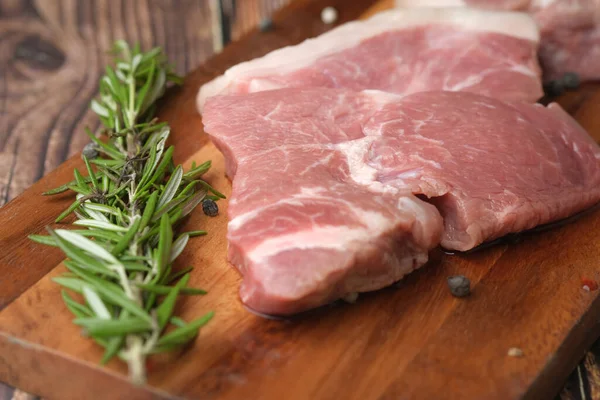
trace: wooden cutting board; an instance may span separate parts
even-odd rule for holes
[[[283,399],[528,399],[551,398],[586,349],[600,333],[600,291],[584,291],[582,279],[600,281],[600,211],[591,212],[573,223],[541,233],[522,235],[518,241],[500,244],[469,254],[434,254],[431,263],[396,286],[361,296],[355,305],[336,304],[299,317],[283,320],[267,320],[247,312],[236,297],[240,278],[225,260],[227,201],[220,202],[221,217],[209,218],[197,211],[186,223],[186,229],[207,229],[210,235],[192,240],[178,262],[179,266],[196,265],[191,284],[209,290],[207,296],[186,298],[179,306],[182,316],[188,320],[215,309],[216,316],[187,351],[152,361],[148,386],[134,387],[127,382],[124,366],[116,361],[99,368],[100,348],[80,336],[60,298],[60,288],[49,279],[64,271],[61,252],[27,241],[27,234],[40,233],[71,202],[68,195],[47,199],[40,194],[71,179],[73,168],[83,163],[75,156],[0,210],[0,380],[51,399],[114,399],[118,398]],[[222,155],[208,141],[195,108],[195,96],[199,86],[232,65],[323,32],[327,29],[318,16],[323,6],[336,6],[342,23],[386,7],[391,1],[298,0],[274,16],[274,29],[267,33],[253,32],[187,76],[184,87],[171,92],[161,110],[161,117],[172,125],[176,160],[185,164],[212,159],[214,167],[207,177],[215,187],[229,195],[230,184],[224,176]],[[559,100],[598,141],[600,137],[600,85],[587,85]],[[445,277],[461,273],[472,279],[473,295],[458,300],[449,294]],[[523,357],[509,357],[506,352],[514,346],[523,350]]]

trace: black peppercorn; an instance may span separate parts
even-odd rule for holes
[[[214,200],[210,199],[206,199],[202,201],[202,208],[204,213],[208,216],[213,217],[217,216],[219,211],[217,203]]]
[[[545,83],[543,88],[546,95],[552,97],[562,95],[565,89],[563,85],[562,80],[554,80]]]
[[[260,22],[259,27],[260,32],[267,32],[273,29],[273,20],[270,18],[265,18]]]
[[[82,155],[89,159],[89,160],[97,158],[99,155],[98,148],[96,144],[92,142],[86,144],[83,149],[82,151]]]
[[[578,74],[572,72],[568,72],[563,75],[562,79],[562,85],[565,89],[570,90],[574,90],[578,88],[580,84],[580,79],[578,75]]]
[[[447,279],[448,285],[453,296],[458,297],[464,297],[470,294],[470,280],[462,275],[455,275],[457,276],[452,276]]]

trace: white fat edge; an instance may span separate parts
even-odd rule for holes
[[[278,206],[283,204],[303,206],[302,200],[307,199],[314,199],[321,198],[325,199],[326,197],[320,195],[327,190],[322,187],[300,187],[300,192],[267,205],[263,207],[256,208],[251,211],[238,215],[231,219],[228,224],[228,228],[229,232],[233,232],[243,226],[247,222],[253,219],[265,210]]]
[[[555,3],[556,0],[533,0],[532,2],[532,6],[535,6],[541,8],[545,8],[549,6],[554,3]]]
[[[230,81],[224,74],[218,77],[201,86],[201,87],[196,98],[196,105],[199,112],[202,113],[206,100],[210,97],[217,94],[222,92],[229,85]]]
[[[454,8],[424,8],[396,9],[379,13],[367,20],[348,22],[315,38],[308,39],[298,45],[281,48],[259,58],[238,64],[230,68],[221,76],[202,86],[198,96],[198,106],[201,112],[206,98],[221,92],[235,79],[253,74],[258,70],[264,75],[273,74],[278,75],[298,70],[329,54],[337,53],[356,46],[366,39],[383,33],[427,25],[438,24],[453,25],[460,29],[483,32],[493,32],[537,42],[539,41],[539,31],[533,19],[525,13],[506,11],[491,11],[456,7]]]
[[[246,254],[252,262],[259,264],[280,253],[292,249],[306,250],[311,249],[331,249],[343,251],[347,250],[349,242],[368,241],[374,237],[380,232],[391,227],[395,221],[386,217],[381,213],[357,208],[347,203],[363,226],[351,228],[347,226],[315,225],[307,229],[288,234],[271,237],[264,240]]]

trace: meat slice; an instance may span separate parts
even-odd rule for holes
[[[376,91],[355,92],[343,89],[308,88],[275,90],[243,95],[216,96],[208,100],[203,117],[205,130],[226,156],[228,176],[234,178],[229,210],[229,259],[244,276],[240,297],[248,306],[264,313],[287,314],[311,308],[351,293],[378,289],[390,284],[426,262],[428,251],[440,243],[450,249],[466,250],[491,239],[566,217],[600,200],[600,149],[579,125],[559,107],[511,103],[464,92],[426,92],[403,96]]]
[[[540,57],[544,72],[545,79],[557,79],[567,72],[576,72],[583,80],[591,80],[600,79],[600,0],[425,0],[395,0],[398,7],[470,7],[494,10],[504,10],[525,11],[531,14],[539,26],[541,32]]]
[[[290,87],[315,87],[344,88],[356,90],[373,89],[402,94],[433,90],[467,91],[509,100],[536,101],[542,94],[539,66],[537,60],[538,29],[532,19],[523,13],[506,12],[502,13],[457,8],[447,10],[429,9],[395,10],[378,14],[368,20],[347,23],[314,39],[309,39],[298,45],[283,48],[272,52],[261,58],[239,64],[227,70],[225,74],[202,86],[198,95],[198,106],[201,111],[207,97],[217,95],[255,92]]]

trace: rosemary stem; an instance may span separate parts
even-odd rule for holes
[[[142,350],[142,340],[139,336],[133,335],[128,335],[127,340],[126,361],[127,361],[130,379],[136,384],[144,384],[146,381],[146,375],[145,362],[146,356]]]

